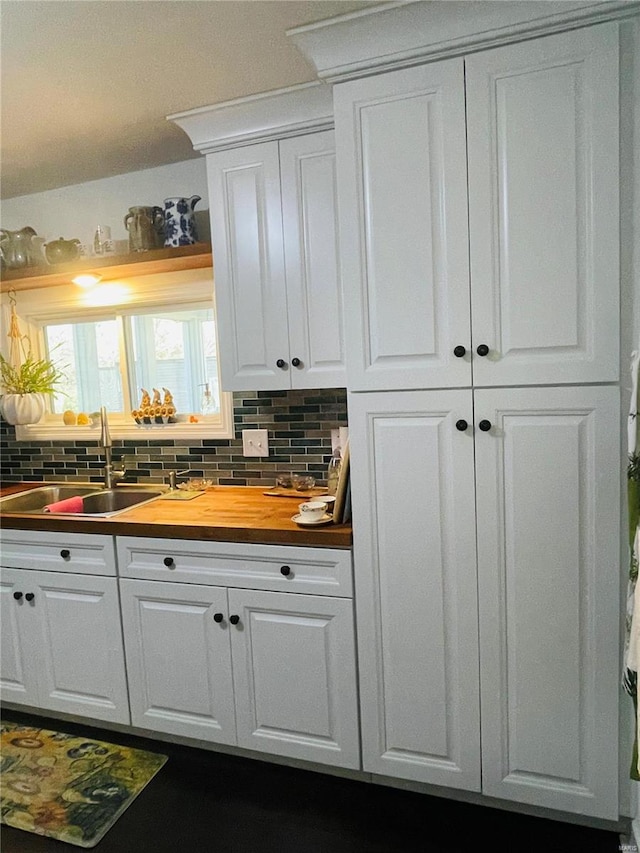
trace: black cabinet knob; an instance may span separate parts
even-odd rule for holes
[[[229,617],[229,620],[231,624],[236,625],[238,624],[240,620],[239,616],[234,614]]]
[[[23,594],[24,593],[17,591],[13,593],[13,596],[16,601],[22,600]]]
[[[223,613],[218,612],[214,614],[214,621],[218,623],[222,622],[224,617],[223,618]]]
[[[66,549],[61,549],[60,554],[61,558],[66,559],[70,558],[70,550]]]
[[[276,362],[276,366],[281,369],[284,369],[286,366],[286,362],[285,360],[280,358]]]
[[[477,347],[476,351],[479,356],[484,356],[488,355],[489,351],[489,347],[485,344],[481,344]]]
[[[456,429],[460,431],[465,431],[468,427],[468,423],[465,419],[461,419],[456,422]]]
[[[174,559],[171,557],[164,557],[163,562],[166,567],[170,567],[174,566]]]
[[[466,354],[466,349],[463,345],[459,345],[454,348],[453,352],[456,357],[461,358]]]
[[[300,358],[294,357],[291,362],[294,367],[296,367],[296,368],[301,366],[301,360],[299,359]]]
[[[480,430],[486,432],[490,430],[492,426],[491,422],[488,420],[481,420],[478,425]]]
[[[25,599],[30,602],[34,600],[35,596],[33,593],[28,593],[25,595]]]
[[[289,566],[285,565],[283,566],[282,566],[280,570],[281,574],[285,576],[289,576],[291,573],[291,569]]]

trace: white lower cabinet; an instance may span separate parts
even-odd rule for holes
[[[230,628],[236,707],[238,744],[243,747],[316,762],[351,768],[359,768],[359,737],[352,601],[347,599],[231,589],[229,593],[230,622],[239,615],[239,622]]]
[[[229,744],[236,743],[235,718],[228,623],[215,620],[228,615],[226,590],[221,588],[170,582],[157,582],[123,579],[121,583],[121,599],[130,690],[132,724],[144,728]]]
[[[0,690],[2,700],[48,710],[80,715],[97,720],[122,723],[130,723],[116,577],[3,568],[1,582],[2,622],[2,656]]]
[[[557,388],[464,389],[351,394],[349,400],[352,485],[354,508],[354,575],[357,604],[363,767],[373,773],[476,791],[501,799],[608,819],[618,819],[619,543],[620,464],[618,390],[614,387],[569,387]]]
[[[282,756],[350,768],[360,767],[353,604],[337,582],[335,596],[122,577],[121,596],[133,725],[151,730],[227,744]],[[203,547],[202,543],[167,542],[120,539],[121,571],[148,574],[183,572],[188,577],[199,568],[201,580],[208,566],[217,579],[233,574],[234,563],[240,580],[245,584],[255,561],[254,582],[261,577],[266,586],[310,585],[312,562],[317,562],[316,584],[324,585],[326,572],[336,563],[344,564],[350,553],[318,549],[288,549],[271,546],[234,546],[224,545]],[[147,542],[147,560],[140,545]],[[247,548],[249,557],[242,558],[242,547]],[[225,573],[221,554],[227,554]]]

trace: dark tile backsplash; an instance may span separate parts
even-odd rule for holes
[[[346,389],[257,392],[234,392],[234,415],[235,439],[215,439],[177,440],[157,437],[128,440],[113,440],[113,462],[124,458],[129,473],[125,482],[164,482],[169,470],[188,470],[188,476],[204,476],[224,485],[273,485],[276,474],[285,471],[308,472],[325,484],[327,467],[331,454],[331,430],[347,424]],[[103,460],[98,441],[49,441],[37,443],[16,442],[15,428],[0,420],[3,482],[63,480],[100,480]],[[242,429],[260,428],[269,430],[269,457],[246,458],[242,454]]]

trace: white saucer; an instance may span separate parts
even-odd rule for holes
[[[302,514],[297,514],[291,517],[290,519],[301,526],[320,526],[328,524],[333,522],[333,517],[326,513],[322,517],[316,520],[311,520],[307,521],[303,520]]]

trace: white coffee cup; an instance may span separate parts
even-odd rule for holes
[[[314,500],[299,504],[299,510],[303,521],[318,521],[324,516],[327,510],[326,502]]]

